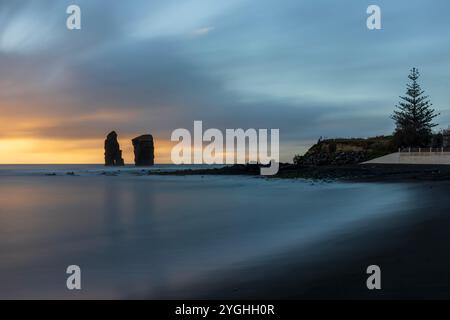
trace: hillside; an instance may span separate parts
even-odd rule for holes
[[[366,139],[359,138],[347,139],[340,138],[338,139],[332,139],[320,140],[306,152],[306,154],[302,156],[297,155],[294,159],[294,163],[300,165],[344,165],[355,164],[371,160],[375,158],[383,156],[396,151],[392,136],[380,136]]]

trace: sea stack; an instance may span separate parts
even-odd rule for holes
[[[122,152],[120,148],[119,144],[117,140],[117,134],[114,130],[108,134],[104,144],[105,152],[105,165],[108,166],[122,166],[124,165],[124,161],[122,157]]]
[[[133,144],[134,149],[135,161],[136,166],[154,166],[154,144],[152,135],[146,134],[147,135],[142,135],[131,140]]]

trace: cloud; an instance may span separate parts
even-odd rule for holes
[[[193,35],[198,36],[203,36],[208,34],[214,30],[214,27],[202,27],[204,28],[199,28],[195,30],[194,29]]]
[[[450,65],[446,59],[450,51],[446,31],[448,24],[445,13],[450,7],[447,1],[439,0],[430,8],[425,1],[379,1],[383,12],[383,31],[370,33],[365,28],[366,8],[357,0],[338,5],[328,0],[305,2],[289,0],[278,3],[271,1],[236,0],[220,2],[206,0],[172,1],[150,1],[137,0],[132,3],[77,1],[82,10],[82,30],[72,33],[65,28],[65,8],[69,1],[47,0],[38,1],[0,1],[0,121],[7,123],[0,135],[4,138],[31,138],[70,140],[102,140],[104,134],[113,129],[127,137],[140,133],[149,132],[166,141],[172,130],[182,127],[191,128],[194,120],[203,120],[206,127],[224,128],[279,128],[285,160],[322,136],[364,136],[391,133],[392,125],[389,115],[403,90],[409,68],[414,65],[421,69],[423,86],[442,115],[440,119],[445,128],[450,120],[450,111],[447,107]]]
[[[57,29],[57,16],[48,17],[46,14],[47,10],[54,13],[56,5],[48,1],[23,3],[23,1],[19,1],[19,7],[15,4],[10,4],[2,3],[0,10],[0,52],[7,53],[17,53],[22,54],[31,53],[44,50],[48,46],[54,44],[58,36],[59,32],[55,32]]]

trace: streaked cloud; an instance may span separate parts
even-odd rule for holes
[[[198,36],[203,36],[208,34],[214,30],[214,27],[201,27],[203,28],[199,28],[195,30],[194,29],[193,35]]]
[[[70,153],[85,154],[85,161],[101,161],[104,135],[114,129],[126,140],[141,133],[153,133],[165,147],[160,149],[159,162],[166,161],[171,130],[182,127],[191,128],[194,120],[203,120],[206,127],[227,128],[280,128],[282,161],[288,161],[295,153],[303,151],[320,136],[364,136],[390,133],[394,127],[388,116],[403,91],[409,67],[416,66],[421,69],[423,86],[442,115],[439,120],[443,128],[450,124],[450,109],[447,103],[450,71],[447,15],[450,5],[447,0],[435,0],[432,5],[424,0],[378,1],[383,13],[383,31],[371,32],[365,28],[366,8],[370,3],[352,0],[338,4],[330,0],[307,1],[287,0],[282,2],[245,0],[218,1],[202,0],[177,1],[173,0],[135,0],[131,3],[84,0],[76,1],[82,9],[82,30],[70,33],[65,27],[66,7],[72,1],[46,0],[0,1],[0,119],[2,126],[0,133],[0,147],[3,153],[17,141],[17,148],[8,153],[8,162],[25,157],[42,161],[45,157],[27,151],[45,144],[46,156],[51,157],[54,146],[55,162],[70,158]],[[124,149],[126,159],[132,159],[132,151],[126,142]]]

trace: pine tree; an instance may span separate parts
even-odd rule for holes
[[[396,142],[399,147],[425,147],[429,146],[432,136],[432,129],[438,125],[432,122],[439,114],[432,108],[432,104],[421,88],[418,82],[420,75],[417,68],[413,68],[408,77],[410,81],[407,86],[406,96],[400,96],[401,102],[396,107],[397,109],[391,117],[396,123],[396,130],[394,135]]]

